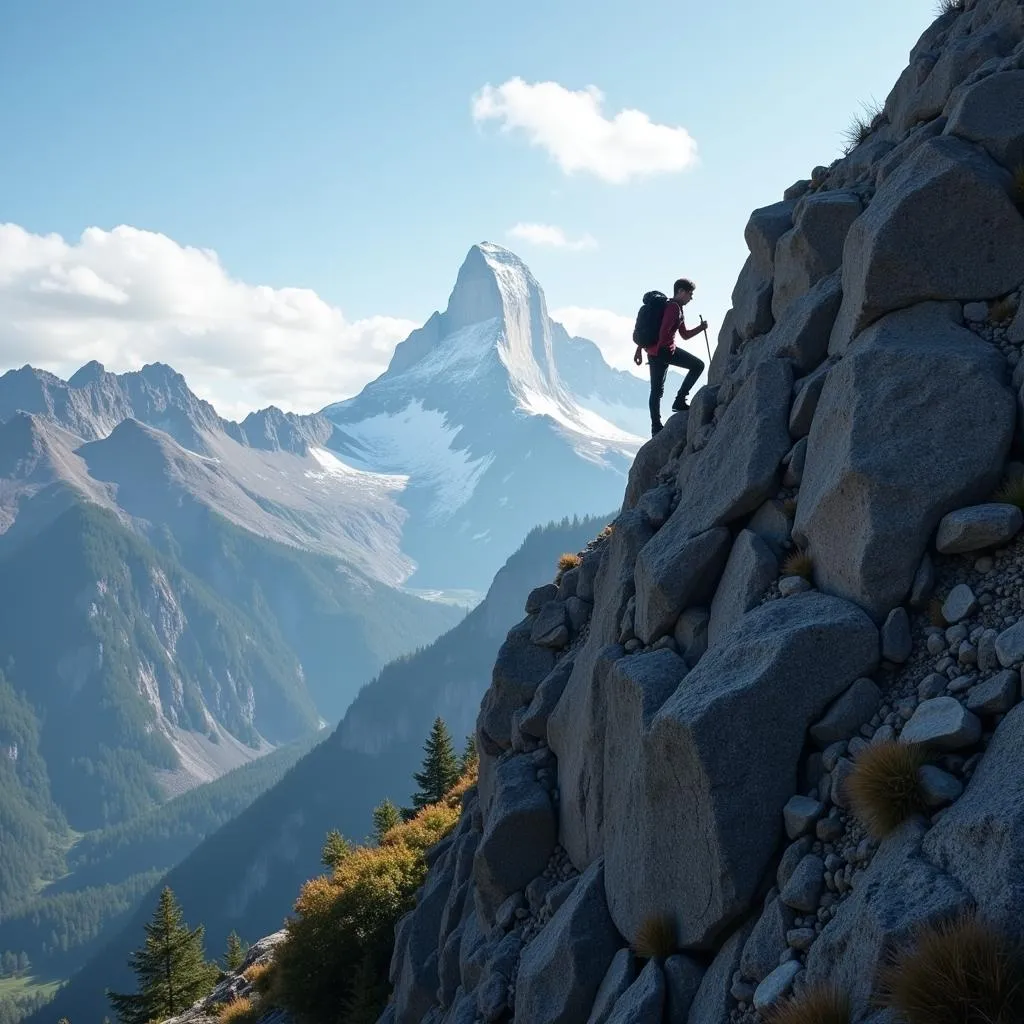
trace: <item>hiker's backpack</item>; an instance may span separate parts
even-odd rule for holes
[[[669,300],[666,295],[657,290],[647,292],[643,297],[643,304],[637,314],[633,335],[633,341],[635,345],[645,348],[651,348],[657,345],[665,308]]]

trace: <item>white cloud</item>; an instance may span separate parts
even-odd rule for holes
[[[647,373],[646,363],[638,369],[632,361],[635,350],[631,340],[635,320],[605,309],[570,306],[551,311],[550,316],[556,321],[562,324],[572,336],[587,338],[598,346],[606,362],[612,367],[646,377]]]
[[[577,239],[570,239],[559,226],[521,222],[509,229],[507,233],[510,237],[516,238],[537,246],[545,246],[576,251],[586,249],[595,248],[597,244],[595,239],[587,233]]]
[[[309,412],[351,395],[384,370],[397,343],[419,325],[385,315],[353,322],[310,289],[255,286],[231,278],[212,251],[183,246],[163,235],[122,225],[109,231],[89,227],[75,243],[56,235],[36,236],[17,225],[0,223],[0,367],[31,364],[66,377],[92,358],[118,373],[160,360],[183,373],[195,392],[212,402],[221,414],[235,419],[270,403],[292,411]]]
[[[609,119],[602,112],[604,96],[595,85],[579,91],[572,91],[555,82],[528,83],[516,76],[497,87],[487,85],[472,99],[472,116],[476,122],[498,121],[503,132],[524,131],[531,144],[545,149],[567,175],[584,170],[609,183],[622,184],[634,178],[682,172],[697,162],[697,144],[685,128],[653,123],[645,112],[625,108]]]

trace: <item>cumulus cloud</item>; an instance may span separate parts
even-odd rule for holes
[[[0,364],[10,367],[30,363],[65,377],[93,358],[117,373],[157,361],[173,365],[200,396],[211,401],[222,415],[235,418],[272,403],[290,411],[309,412],[351,395],[384,370],[397,343],[418,325],[385,315],[353,322],[311,290],[251,285],[230,277],[214,252],[181,245],[162,234],[121,226],[109,231],[89,227],[76,242],[68,242],[58,235],[36,236],[17,225],[0,223]]]
[[[551,225],[520,222],[509,229],[507,233],[510,237],[525,241],[533,245],[566,249],[574,251],[595,248],[597,244],[595,239],[590,234],[585,234],[577,239],[570,239],[561,227]]]
[[[505,133],[522,131],[532,145],[544,148],[568,176],[582,170],[612,184],[623,184],[635,178],[686,171],[697,162],[697,144],[685,128],[653,123],[647,114],[633,109],[624,109],[608,119],[602,111],[604,96],[595,85],[575,92],[555,82],[528,83],[516,76],[497,87],[487,84],[472,100],[472,116],[477,123],[497,121]]]
[[[646,364],[639,370],[632,361],[635,350],[631,340],[635,320],[605,309],[568,306],[551,311],[551,318],[562,324],[572,336],[587,338],[598,346],[606,362],[614,368],[629,371],[642,376],[647,374]]]

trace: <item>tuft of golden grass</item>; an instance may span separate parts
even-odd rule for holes
[[[965,4],[964,0],[938,0],[936,7],[936,16],[941,17],[953,13],[959,13],[963,12],[965,8]]]
[[[786,576],[800,576],[813,583],[813,559],[809,553],[801,549],[796,549],[785,558],[782,567],[782,574]]]
[[[929,602],[927,612],[929,621],[931,625],[941,628],[946,628],[949,624],[945,618],[943,611],[944,602],[941,598],[933,597]]]
[[[638,930],[633,946],[633,951],[638,958],[663,960],[677,952],[676,925],[673,916],[666,914],[651,914],[644,918]]]
[[[818,985],[805,990],[800,996],[787,1000],[768,1012],[766,1019],[767,1024],[850,1024],[851,1008],[849,997],[833,985]]]
[[[990,322],[998,324],[1009,320],[1015,315],[1017,307],[1011,296],[1007,296],[989,303],[988,309]]]
[[[247,998],[243,997],[221,1006],[218,1012],[218,1018],[219,1024],[255,1024],[259,1019],[262,1011]]]
[[[265,995],[270,991],[273,980],[273,963],[269,961],[261,964],[255,964],[242,973],[246,981],[253,986],[259,995]]]
[[[882,839],[914,814],[925,812],[927,808],[921,790],[918,770],[929,761],[926,749],[918,745],[890,741],[868,747],[857,757],[852,771],[846,781],[846,795],[854,814],[874,837]]]
[[[1024,511],[1024,477],[1008,477],[1002,484],[993,497],[995,501],[1015,505]]]
[[[579,554],[565,553],[558,558],[557,568],[560,575],[561,574],[579,566],[582,560]]]
[[[1012,942],[972,911],[947,921],[919,929],[910,945],[894,955],[880,973],[879,1002],[894,1009],[907,1024],[1017,1024],[1024,1019],[1024,959],[1020,946]]]

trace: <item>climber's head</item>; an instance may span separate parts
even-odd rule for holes
[[[694,283],[688,279],[684,278],[680,278],[674,283],[673,290],[673,299],[683,305],[689,303],[692,299],[695,288]]]

